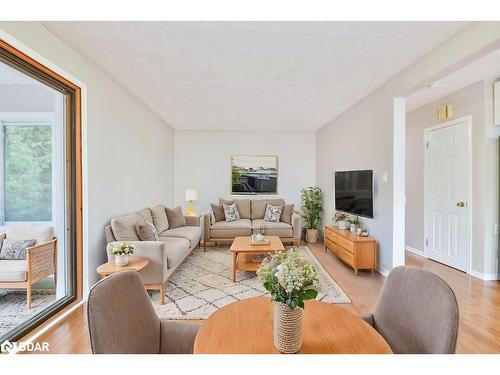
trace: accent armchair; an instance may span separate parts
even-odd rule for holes
[[[87,316],[92,352],[96,354],[189,354],[193,353],[194,342],[200,325],[159,319],[153,307],[149,296],[144,288],[140,275],[135,271],[122,271],[105,278],[98,282],[90,291],[87,306]]]
[[[56,279],[57,249],[57,239],[53,234],[53,228],[48,226],[31,227],[27,226],[25,227],[5,227],[6,238],[11,238],[15,240],[32,239],[36,239],[41,236],[47,238],[53,238],[48,241],[38,242],[33,246],[26,249],[26,260],[0,260],[0,288],[9,289],[26,289],[27,293],[27,307],[31,309],[32,297],[32,288],[35,283],[53,274]]]
[[[455,352],[457,337],[459,317],[458,305],[454,293],[445,281],[431,272],[419,268],[402,266],[394,268],[388,275],[373,314],[362,317],[383,336],[390,346],[394,353],[429,354],[451,354]]]

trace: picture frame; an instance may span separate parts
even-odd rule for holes
[[[278,194],[278,156],[274,155],[231,155],[231,195],[273,195]]]

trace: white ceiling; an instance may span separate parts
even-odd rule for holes
[[[433,86],[426,87],[418,91],[406,98],[407,110],[408,112],[439,99],[481,80],[497,80],[500,76],[500,49],[489,54],[458,70],[435,82]]]
[[[47,22],[48,27],[99,65],[171,126],[179,130],[313,131],[329,122],[464,26],[464,22]]]

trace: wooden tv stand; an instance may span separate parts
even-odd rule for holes
[[[324,243],[325,251],[330,250],[353,269],[356,275],[360,269],[370,269],[373,275],[376,266],[376,240],[370,237],[362,237],[347,230],[340,230],[337,226],[327,225],[324,229]]]

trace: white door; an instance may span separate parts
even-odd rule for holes
[[[470,195],[469,189],[470,141],[470,117],[429,128],[426,132],[426,221],[426,236],[425,243],[427,257],[461,270],[466,271],[469,251],[469,235],[470,231],[468,218],[470,203],[468,199]]]

